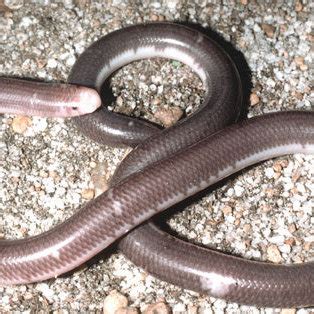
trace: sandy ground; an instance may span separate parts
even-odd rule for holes
[[[0,2],[0,73],[4,76],[29,77],[47,81],[65,81],[74,62],[89,44],[113,30],[136,23],[163,20],[185,22],[203,27],[203,31],[216,39],[232,56],[239,68],[245,87],[249,117],[272,111],[292,109],[311,110],[310,87],[312,53],[310,47],[313,37],[310,20],[310,4],[289,1],[282,3],[246,1],[130,1],[94,1],[83,6],[83,1],[67,1],[53,4],[48,0],[26,5],[21,1],[8,1],[9,10]],[[281,263],[309,261],[314,257],[313,245],[314,237],[313,229],[314,161],[313,156],[296,155],[269,161],[242,173],[169,220],[171,227],[189,240],[252,259]],[[97,145],[77,132],[71,122],[60,119],[28,118],[3,115],[1,119],[0,210],[0,238],[18,238],[38,234],[64,220],[89,199],[106,188],[107,180],[125,154],[125,150]],[[160,301],[168,304],[173,313],[241,313],[310,313],[311,309],[288,310],[259,308],[237,305],[181,289],[155,279],[134,265],[117,252],[109,252],[105,258],[95,264],[86,266],[68,276],[40,283],[13,287],[0,287],[0,312],[36,312],[41,311],[70,312],[102,312],[106,295],[115,290],[126,296],[130,307],[143,311],[150,304]],[[141,62],[122,68],[113,79],[113,91],[117,97],[116,103],[109,105],[117,111],[154,120],[159,103],[165,108],[180,107],[188,113],[202,101],[201,83],[188,68],[172,61],[155,60]]]

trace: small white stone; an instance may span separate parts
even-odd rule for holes
[[[170,0],[166,1],[166,3],[169,9],[171,10],[175,9],[180,1],[178,0]]]
[[[260,259],[261,257],[261,252],[256,250],[251,250],[252,257],[255,259]]]
[[[21,26],[26,28],[30,26],[32,24],[32,20],[28,17],[23,17],[20,24]]]
[[[271,168],[267,168],[265,171],[265,173],[266,177],[270,179],[273,178],[274,174],[274,170]]]
[[[233,216],[228,215],[230,216],[225,217],[225,219],[228,223],[233,224],[235,220],[235,217]]]
[[[4,304],[9,304],[10,300],[9,296],[7,295],[6,295],[2,297],[1,302]]]
[[[152,82],[153,83],[157,85],[161,83],[162,81],[162,77],[160,76],[154,76],[154,74],[151,78]]]
[[[55,190],[55,184],[53,178],[49,177],[48,178],[44,178],[43,177],[42,182],[45,187],[47,193],[53,193]]]
[[[305,186],[301,183],[297,183],[296,186],[297,189],[300,193],[305,194],[306,192]]]
[[[268,78],[266,82],[267,85],[273,88],[275,87],[276,83],[273,79],[269,78]]]
[[[284,245],[279,246],[279,250],[283,253],[287,253],[287,254],[291,252],[291,246],[287,244],[282,244]]]
[[[255,32],[261,32],[261,29],[259,25],[258,24],[254,24],[253,29]]]
[[[180,304],[175,304],[173,307],[173,312],[176,313],[185,313],[186,311],[186,306],[182,303],[178,303]]]
[[[159,85],[161,86],[158,86],[157,93],[158,94],[162,94],[163,92],[163,85]]]
[[[156,9],[159,9],[161,7],[161,3],[159,2],[155,2],[151,3],[151,6]]]
[[[116,291],[112,291],[104,300],[103,307],[103,314],[113,314],[119,309],[127,306],[128,305],[128,301],[126,297]]]
[[[214,303],[215,308],[217,308],[217,310],[220,310],[225,308],[226,307],[226,303],[225,301],[221,299],[217,299]]]
[[[226,193],[228,197],[232,197],[234,194],[234,189],[233,188],[229,188],[227,191],[227,193]]]
[[[71,66],[75,64],[73,63],[75,63],[76,59],[74,56],[69,56],[71,57],[67,58],[66,63],[67,66]]]
[[[40,291],[43,295],[46,298],[51,301],[52,301],[52,297],[54,296],[54,291],[47,285],[49,284],[41,283],[36,286],[36,290]]]
[[[55,59],[49,59],[47,63],[47,67],[50,68],[56,68],[58,63],[57,62]]]
[[[241,186],[237,185],[234,187],[235,195],[238,197],[242,196],[243,192],[244,192],[244,188]]]
[[[156,85],[155,84],[151,84],[149,87],[151,91],[155,92],[157,89]]]
[[[278,235],[274,236],[270,238],[269,239],[270,242],[278,245],[282,245],[283,244],[285,239],[283,235]]]

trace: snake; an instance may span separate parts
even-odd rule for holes
[[[30,116],[53,117],[63,117],[65,118],[79,116],[93,112],[101,105],[101,100],[99,95],[94,89],[83,86],[79,86],[59,83],[50,83],[14,78],[0,77],[0,113],[25,115]]]
[[[237,68],[225,51],[213,40],[197,30],[177,23],[162,22],[135,25],[114,31],[97,40],[81,54],[72,69],[67,82],[74,86],[84,86],[101,94],[105,83],[116,70],[133,61],[157,57],[177,60],[189,66],[201,79],[205,90],[204,102],[193,114],[181,120],[173,126],[162,130],[146,121],[111,112],[104,106],[92,113],[72,117],[71,120],[82,133],[101,144],[117,146],[129,146],[134,149],[120,164],[111,182],[109,189],[83,206],[70,218],[46,232],[29,238],[0,241],[0,285],[32,283],[57,277],[76,268],[116,241],[120,250],[133,262],[158,278],[190,290],[242,304],[271,307],[305,307],[314,305],[314,261],[284,265],[245,259],[184,241],[164,231],[150,219],[157,214],[237,172],[262,161],[287,154],[314,154],[314,111],[285,111],[266,114],[238,121],[243,107],[242,85]],[[24,94],[25,103],[28,97]],[[64,88],[60,94],[66,93]]]

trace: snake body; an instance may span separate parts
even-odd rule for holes
[[[19,114],[32,116],[55,117],[72,117],[87,114],[96,110],[101,104],[101,100],[97,92],[93,89],[82,86],[78,86],[58,83],[48,83],[33,81],[29,81],[13,78],[0,77],[0,113]]]
[[[178,60],[190,66],[201,77],[206,92],[203,106],[189,118],[168,129],[161,131],[145,122],[111,113],[104,108],[94,113],[72,119],[78,128],[88,136],[101,143],[116,145],[124,144],[136,147],[120,166],[115,175],[110,189],[83,207],[67,221],[40,235],[26,239],[0,241],[0,284],[10,284],[34,282],[58,276],[78,266],[127,233],[119,244],[120,249],[133,261],[158,277],[183,287],[240,303],[277,307],[309,306],[314,304],[314,262],[291,265],[276,265],[246,260],[196,246],[172,237],[151,223],[132,229],[162,211],[241,169],[266,159],[293,153],[314,154],[314,112],[285,112],[270,114],[254,118],[226,127],[237,119],[241,110],[241,86],[238,73],[230,58],[211,40],[195,30],[173,23],[160,23],[128,27],[105,36],[90,47],[80,56],[69,77],[70,83],[94,88],[101,92],[102,85],[115,70],[132,61],[152,57],[164,57]]]

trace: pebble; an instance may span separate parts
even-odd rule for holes
[[[279,247],[280,252],[285,253],[287,254],[291,252],[291,246],[285,243],[286,244],[284,244],[280,246]]]
[[[295,11],[298,12],[302,11],[303,10],[303,6],[301,1],[297,1],[295,5]]]
[[[288,229],[290,233],[294,233],[296,230],[296,225],[293,223],[291,223],[288,227]]]
[[[89,200],[93,199],[95,194],[95,190],[94,189],[90,189],[90,188],[88,189],[83,189],[81,193],[82,197],[87,200]]]
[[[300,66],[304,65],[304,58],[299,56],[298,56],[294,58],[294,63],[295,61],[296,65],[300,67]]]
[[[91,181],[95,189],[95,196],[99,195],[108,189],[109,173],[108,168],[108,164],[105,162],[100,162],[102,163],[97,163],[95,167],[94,165],[93,168],[91,175]]]
[[[250,224],[246,224],[243,226],[243,230],[245,233],[249,233],[251,231],[252,227]]]
[[[178,107],[175,107],[171,108],[167,108],[169,109],[163,108],[158,108],[154,115],[155,118],[160,121],[163,126],[165,127],[169,127],[173,125],[182,117],[183,113],[182,109]]]
[[[167,3],[168,1],[168,6],[170,10],[175,10],[181,2],[181,0],[168,0]],[[191,14],[193,11],[192,9],[189,10]]]
[[[273,168],[267,168],[265,171],[265,173],[266,177],[270,179],[274,177],[274,172]]]
[[[166,303],[162,302],[158,302],[158,303],[151,304],[147,306],[148,307],[144,310],[143,314],[169,314],[171,313],[171,309],[170,308]]]
[[[275,27],[274,26],[269,24],[263,24],[265,23],[261,24],[261,27],[263,31],[264,31],[267,36],[267,37],[272,38],[274,37],[275,29]]]
[[[54,59],[49,59],[47,63],[47,67],[49,68],[53,68],[52,69],[57,67],[58,64],[56,60]]]
[[[230,206],[226,206],[222,208],[222,213],[223,211],[224,215],[228,215],[232,213],[232,207]]]
[[[235,193],[235,194],[237,197],[241,197],[244,191],[245,191],[243,187],[239,185],[235,185],[234,189]]]
[[[314,241],[310,241],[312,242],[305,242],[303,246],[304,250],[306,251],[310,251],[310,250],[313,246],[314,245]]]
[[[25,132],[31,124],[32,120],[30,117],[24,116],[15,116],[12,121],[12,125],[11,125],[14,132],[21,134],[25,133]]]
[[[250,96],[250,104],[251,106],[255,106],[255,105],[259,104],[260,100],[256,93],[252,93]]]
[[[53,301],[54,291],[50,288],[48,284],[44,283],[39,283],[38,285],[37,283],[36,290],[37,290],[41,292],[43,296],[51,302]]]
[[[187,310],[187,314],[198,314],[199,312],[199,307],[194,305],[188,305]]]
[[[175,313],[185,313],[187,312],[186,307],[183,303],[178,303],[174,305],[172,309],[172,312]]]
[[[10,300],[9,296],[5,296],[1,298],[3,299],[0,301],[4,304],[9,304]]]
[[[282,309],[280,312],[280,314],[295,314],[296,313],[296,309]]]
[[[16,10],[20,9],[23,5],[24,4],[24,0],[4,0],[3,3],[6,6],[10,9],[12,10]],[[1,2],[0,0],[0,4],[1,6]]]
[[[274,245],[269,245],[267,248],[267,259],[272,262],[277,264],[278,263],[282,262],[282,257],[280,252],[277,246],[273,244]]]
[[[124,308],[126,308],[128,304],[128,299],[123,295],[116,291],[112,291],[104,300],[103,305],[103,314],[115,314],[117,310]]]
[[[305,71],[308,70],[308,66],[304,63],[304,57],[303,57],[298,56],[294,58],[294,61],[298,67],[299,67],[301,71]]]
[[[114,314],[137,314],[139,313],[138,309],[130,307],[123,307],[125,308],[120,308],[116,310]]]

